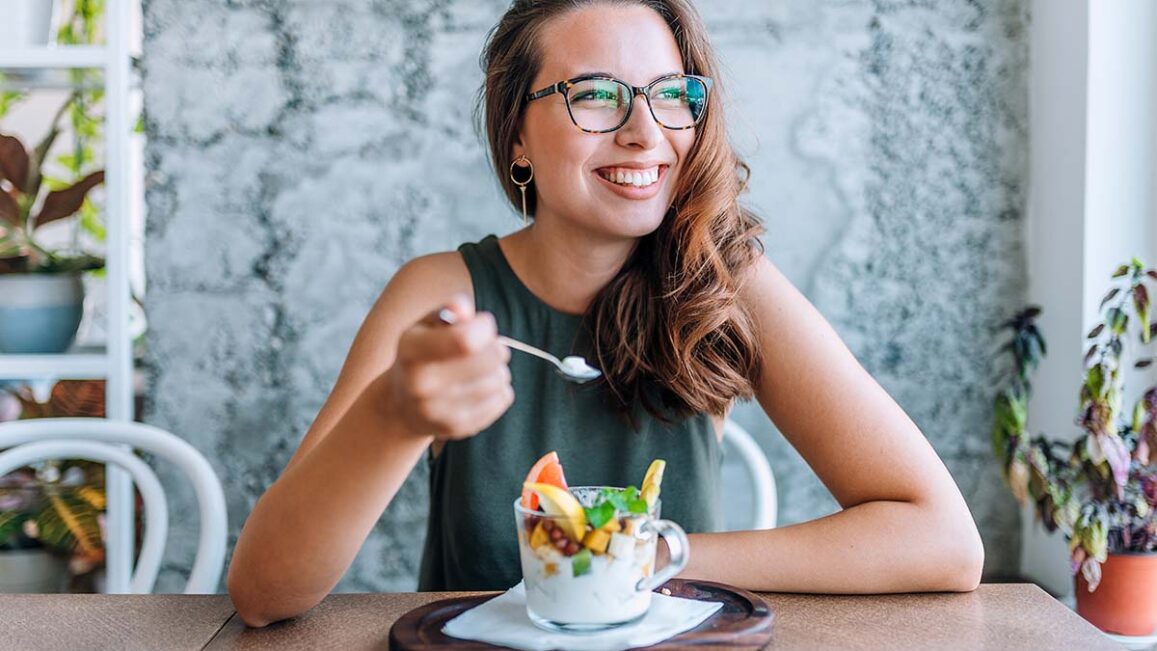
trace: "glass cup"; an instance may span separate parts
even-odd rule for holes
[[[650,606],[653,591],[684,569],[689,557],[689,544],[684,530],[672,521],[658,519],[662,501],[657,499],[647,513],[620,515],[599,531],[584,530],[584,542],[575,541],[565,517],[548,515],[522,507],[519,499],[514,502],[528,616],[536,626],[550,631],[593,632],[624,626],[642,619]],[[604,487],[572,487],[570,491],[584,507],[591,507]],[[666,540],[670,551],[670,563],[660,571],[654,571],[657,542],[660,536]]]

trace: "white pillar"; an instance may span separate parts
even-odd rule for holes
[[[108,339],[109,373],[106,388],[106,416],[112,420],[130,421],[134,419],[132,368],[132,344],[129,333],[129,184],[127,177],[130,172],[128,145],[132,126],[128,100],[130,84],[130,0],[109,0],[106,5],[106,24],[108,64],[106,70],[106,175],[107,253]],[[107,525],[111,543],[106,551],[107,593],[129,593],[134,548],[135,512],[131,475],[110,465],[106,477],[108,500]]]

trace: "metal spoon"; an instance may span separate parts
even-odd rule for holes
[[[508,347],[540,358],[552,363],[561,377],[573,383],[582,384],[598,378],[601,374],[599,370],[589,365],[582,356],[567,356],[561,360],[549,353],[525,343],[499,334],[498,338],[499,342]],[[455,313],[448,309],[440,309],[437,314],[438,319],[445,324],[452,325],[458,321]]]

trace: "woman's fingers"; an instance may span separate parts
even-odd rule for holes
[[[481,376],[467,382],[450,385],[443,391],[423,401],[418,407],[426,411],[432,423],[438,426],[437,436],[456,438],[472,435],[492,424],[510,404],[514,398],[509,368],[502,364]],[[496,413],[490,411],[497,406],[503,410]]]
[[[513,389],[510,385],[506,385],[500,389],[489,393],[486,398],[479,401],[462,403],[462,407],[457,417],[444,438],[468,438],[487,428],[500,418],[510,407],[514,403],[515,395]]]
[[[427,318],[405,331],[399,341],[397,358],[400,363],[406,364],[454,359],[482,351],[497,340],[497,332],[496,321],[491,313],[478,313],[452,325],[439,322],[429,323]]]
[[[496,321],[490,313],[473,313],[473,303],[461,296],[453,300],[438,313],[432,313],[406,331],[399,341],[397,358],[390,372],[394,406],[412,431],[442,438],[460,438],[473,435],[492,424],[514,402],[509,367],[510,351],[498,342]]]

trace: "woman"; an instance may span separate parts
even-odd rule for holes
[[[412,260],[389,282],[358,334],[335,388],[283,474],[256,505],[238,542],[229,575],[229,591],[244,622],[258,627],[312,607],[332,589],[411,470],[424,456],[431,469],[431,511],[420,581],[421,590],[506,589],[520,578],[511,503],[535,458],[557,449],[571,484],[637,484],[651,457],[667,459],[663,513],[691,532],[692,560],[683,575],[721,581],[752,590],[842,593],[973,590],[980,577],[984,549],[957,486],[920,431],[859,365],[826,322],[760,252],[758,221],[737,203],[747,172],[727,143],[715,62],[701,21],[687,0],[517,0],[494,29],[482,58],[487,76],[481,100],[493,160],[509,199],[522,211],[528,226],[511,235]],[[723,420],[736,398],[755,397],[844,508],[823,519],[772,530],[714,533],[718,523],[719,441]],[[511,355],[496,339],[499,332],[557,353],[585,355],[604,371],[603,381],[581,387],[566,384],[537,359]],[[452,326],[430,316],[445,306],[457,314]]]

